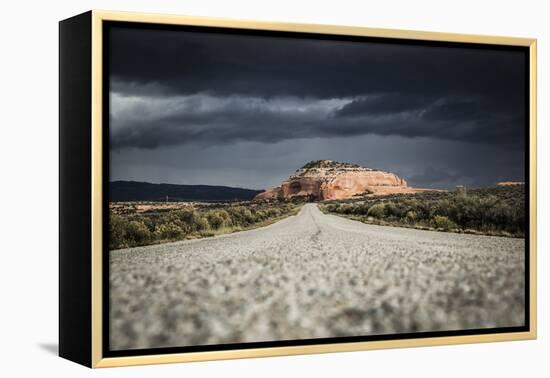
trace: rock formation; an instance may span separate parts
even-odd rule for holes
[[[516,181],[507,181],[503,182],[499,182],[495,185],[500,186],[520,186],[525,184],[524,182]]]
[[[413,193],[427,190],[410,188],[405,180],[392,173],[377,170],[347,163],[341,163],[329,160],[319,160],[308,163],[298,170],[278,187],[267,190],[257,195],[255,199],[278,199],[297,197],[306,197],[312,200],[344,199],[359,195],[378,195],[400,193]]]

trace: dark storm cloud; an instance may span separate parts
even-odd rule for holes
[[[500,95],[502,91],[516,95],[523,82],[522,70],[518,69],[523,63],[523,54],[508,51],[404,45],[271,37],[189,32],[116,29],[111,34],[111,70],[116,92],[134,88],[143,83],[143,92],[189,94],[203,92],[222,95],[235,94],[255,95],[260,97],[288,95],[318,97],[323,98],[356,96],[368,93],[386,93],[448,95],[449,92]]]
[[[497,143],[508,147],[518,148],[512,143],[522,139],[521,129],[517,127],[521,119],[515,120],[508,115],[487,112],[480,109],[480,103],[475,101],[453,100],[438,101],[431,103],[426,101],[408,102],[400,100],[396,102],[388,101],[395,97],[381,96],[372,100],[330,100],[324,101],[281,98],[269,100],[244,97],[221,98],[202,95],[196,95],[191,97],[173,98],[168,100],[156,99],[157,104],[146,111],[146,115],[140,114],[147,100],[141,99],[145,103],[127,107],[126,112],[112,117],[112,148],[136,147],[149,149],[188,143],[221,144],[237,141],[249,141],[273,143],[291,139],[318,137],[349,137],[369,134],[405,136],[409,138],[430,137],[446,140],[471,141],[478,143]],[[134,99],[117,96],[116,103],[130,102]],[[385,99],[384,105],[378,107],[379,99]]]
[[[249,140],[270,143],[292,138],[371,134],[413,137],[432,136],[437,138],[512,145],[522,134],[523,56],[520,52],[469,48],[335,41],[192,32],[114,28],[111,33],[110,67],[111,91],[122,96],[140,96],[145,99],[203,95],[220,98],[239,96],[252,99],[305,98],[316,100],[347,98],[348,102],[328,113],[309,112],[298,109],[282,111],[260,105],[254,109],[234,103],[232,108],[211,110],[190,108],[168,115],[153,112],[147,121],[132,120],[132,127],[123,127],[130,121],[120,118],[114,120],[113,147],[153,148],[196,140],[217,143],[235,140]]]

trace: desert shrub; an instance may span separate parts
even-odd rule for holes
[[[164,240],[165,239],[169,240],[178,239],[184,236],[185,234],[184,230],[179,226],[174,223],[170,222],[171,223],[163,223],[156,226],[154,233],[156,239]]]
[[[369,206],[367,203],[358,203],[360,204],[356,204],[354,207],[353,213],[357,215],[366,215],[368,214]]]
[[[178,217],[182,222],[190,223],[193,222],[196,217],[196,211],[192,208],[184,208],[173,212],[174,216]]]
[[[345,204],[340,207],[340,212],[347,215],[355,213],[354,212],[354,205],[352,204]]]
[[[139,217],[139,219],[148,229],[151,233],[153,233],[155,229],[156,224],[160,222],[157,220],[161,217],[155,216],[151,216],[153,217],[147,216],[141,216],[143,217]]]
[[[417,215],[415,211],[411,210],[408,210],[405,216],[405,221],[410,224],[412,224],[416,223],[417,219]]]
[[[331,204],[326,205],[325,207],[326,211],[331,212],[336,212],[337,207],[336,205],[331,203]]]
[[[242,213],[243,214],[243,218],[245,221],[245,223],[251,224],[255,222],[256,220],[252,213],[249,209],[245,209]]]
[[[361,206],[361,211],[362,215],[367,216],[370,208],[371,204],[367,203],[363,203]]]
[[[294,211],[301,202],[297,201],[282,202],[275,201],[263,203],[251,202],[206,205],[185,205],[177,209],[154,208],[141,213],[137,213],[137,207],[133,204],[124,207],[120,206],[110,209],[109,226],[109,249],[115,249],[143,245],[170,240],[177,240],[189,237],[206,236],[215,235],[213,231],[222,229],[235,230],[245,229],[267,220],[280,217]]]
[[[273,218],[279,217],[281,215],[281,211],[279,209],[275,208],[271,208],[267,210],[267,213],[268,217]]]
[[[197,224],[198,220],[200,216],[196,210],[192,208],[185,208],[174,212],[172,216],[177,219],[181,223],[186,225],[189,232],[198,231]],[[172,222],[176,223],[175,218]]]
[[[227,211],[222,209],[217,211],[218,215],[222,218],[225,225],[228,226],[231,224],[231,218]]]
[[[440,200],[434,201],[433,208],[434,206],[434,212],[436,215],[445,216],[449,217],[449,211],[452,207],[453,206],[451,202],[447,199],[444,199]]]
[[[379,197],[364,197],[356,199],[349,199],[331,202],[324,207],[326,211],[339,214],[356,216],[370,222],[374,220],[400,224],[406,223],[416,227],[432,227],[449,230],[459,229],[465,232],[490,233],[496,233],[502,235],[522,236],[525,231],[525,189],[523,185],[511,187],[498,187],[462,190],[450,192],[430,192],[414,194],[395,194]]]
[[[399,209],[395,204],[395,203],[390,201],[384,205],[384,216],[387,217],[395,217],[400,218],[401,216],[401,211],[399,211]]]
[[[267,218],[267,214],[265,211],[261,210],[256,210],[254,213],[255,220],[256,222],[265,220]]]
[[[147,243],[151,237],[151,234],[148,228],[140,221],[132,220],[125,224],[125,239],[129,245],[141,245]]]
[[[237,226],[232,222],[234,221],[230,218],[226,219],[228,220],[224,220],[224,226],[230,228],[234,226]]]
[[[207,218],[205,217],[198,217],[196,221],[196,230],[199,231],[205,231],[210,229],[210,225]]]
[[[122,217],[115,214],[111,210],[109,218],[109,249],[115,249],[120,248],[124,246],[125,238],[125,234],[124,221]]]
[[[431,203],[421,202],[419,201],[417,205],[415,210],[418,216],[418,219],[427,220],[429,221],[433,216],[435,211],[435,209],[433,208]]]
[[[240,225],[252,223],[253,219],[252,218],[252,214],[250,210],[243,206],[235,206],[230,208],[229,207],[228,212],[232,219],[234,223],[235,224]]]
[[[224,226],[224,219],[218,211],[209,211],[206,216],[209,224],[212,228],[213,229],[218,229]]]
[[[434,227],[438,229],[442,229],[448,231],[456,228],[456,224],[450,220],[449,221],[449,217],[437,215],[433,217],[432,222]]]
[[[369,208],[367,215],[376,218],[381,219],[384,217],[385,211],[384,213],[385,208],[385,204],[383,203],[377,203]]]

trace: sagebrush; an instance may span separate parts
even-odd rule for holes
[[[140,212],[138,203],[127,203],[114,205],[110,208],[109,221],[109,249],[115,249],[153,244],[171,241],[210,236],[244,230],[264,225],[295,213],[299,210],[301,202],[252,202],[209,204],[197,204],[183,203],[166,207],[159,205],[151,204],[147,210]]]
[[[429,192],[417,194],[390,195],[381,197],[367,197],[337,201],[330,201],[322,205],[322,210],[329,213],[335,213],[369,223],[432,229],[443,231],[464,232],[494,235],[523,237],[525,233],[525,190],[523,185],[485,188],[481,189],[458,190],[451,192]]]

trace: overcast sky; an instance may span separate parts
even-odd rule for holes
[[[394,172],[416,187],[452,188],[457,185],[486,186],[501,181],[524,180],[525,82],[525,59],[523,51],[345,41],[211,33],[183,30],[136,29],[113,27],[110,32],[110,110],[111,180],[131,180],[161,183],[225,185],[261,189],[275,186],[309,160],[330,159]]]

